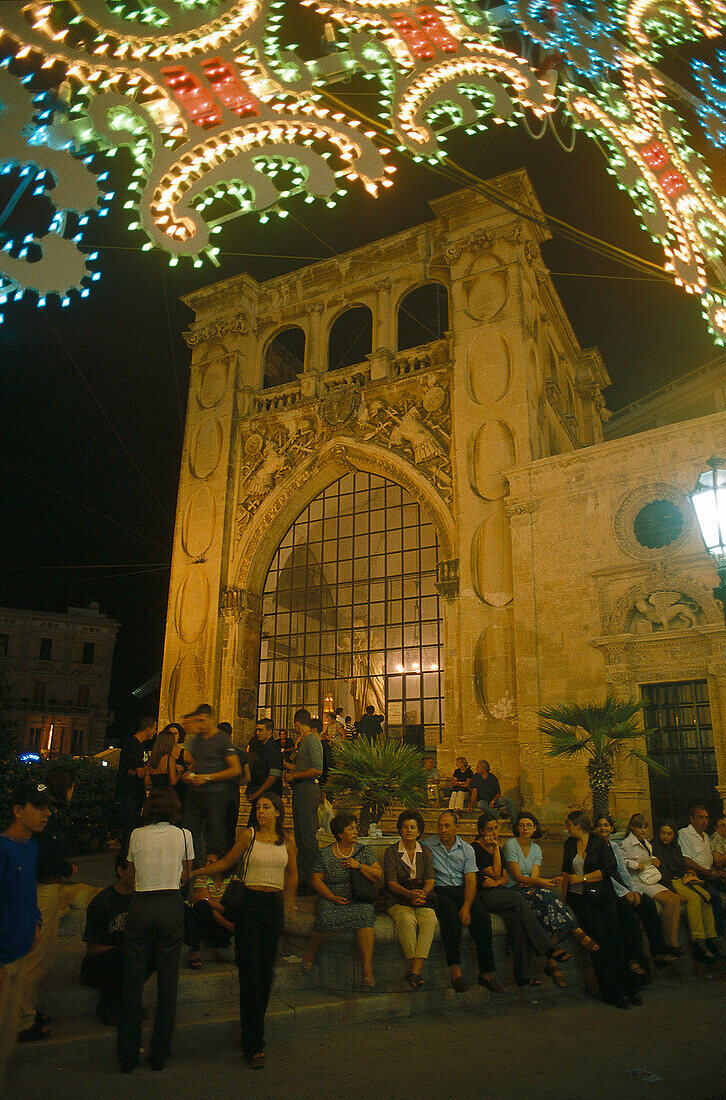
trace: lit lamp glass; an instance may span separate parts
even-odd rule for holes
[[[721,461],[714,456],[708,462],[709,469],[700,475],[691,496],[700,530],[706,547],[715,560],[719,574],[720,585],[713,590],[715,598],[722,603],[726,619],[726,469]]]

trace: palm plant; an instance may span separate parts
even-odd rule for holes
[[[326,790],[330,791],[343,804],[361,807],[359,829],[362,835],[367,835],[370,823],[377,823],[392,803],[399,802],[409,808],[426,806],[426,774],[421,753],[410,746],[393,740],[372,743],[364,737],[335,746],[335,765],[330,771]]]
[[[616,761],[625,754],[629,758],[636,758],[658,773],[667,775],[667,770],[632,743],[644,736],[637,719],[643,705],[633,698],[619,699],[609,690],[603,703],[564,703],[540,709],[538,713],[542,721],[538,727],[550,740],[549,756],[573,758],[583,755],[590,757],[586,766],[593,799],[593,814],[595,818],[608,812],[610,790],[613,785]]]

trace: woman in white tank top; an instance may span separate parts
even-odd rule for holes
[[[296,845],[284,827],[284,804],[276,794],[269,792],[255,800],[256,826],[243,830],[239,839],[227,855],[217,863],[194,872],[195,876],[225,871],[241,860],[244,898],[241,908],[229,913],[229,919],[234,920],[239,976],[242,1044],[245,1061],[254,1068],[263,1068],[265,1060],[264,1047],[264,1019],[272,985],[277,948],[284,926],[284,895],[294,904],[297,881]]]

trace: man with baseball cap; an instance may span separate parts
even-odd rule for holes
[[[37,902],[37,873],[38,845],[34,837],[44,829],[50,815],[51,794],[46,784],[32,780],[24,780],[14,793],[12,801],[12,820],[6,831],[0,835],[0,1087],[4,1076],[7,1061],[15,1041],[26,976],[26,958],[41,938],[41,917]]]

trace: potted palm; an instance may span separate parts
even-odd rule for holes
[[[644,736],[637,719],[643,705],[633,698],[619,699],[609,690],[603,703],[564,703],[540,709],[538,713],[541,720],[538,729],[548,737],[550,744],[548,756],[569,758],[588,757],[586,767],[593,800],[593,816],[597,818],[608,811],[610,791],[615,778],[615,765],[619,757],[636,758],[658,773],[667,775],[667,770],[633,744]]]
[[[343,804],[360,807],[360,833],[367,836],[371,823],[377,824],[391,803],[398,802],[409,808],[426,806],[426,774],[421,753],[412,747],[393,740],[374,742],[361,738],[353,741],[346,741],[335,747],[335,765],[330,771],[326,789]]]

